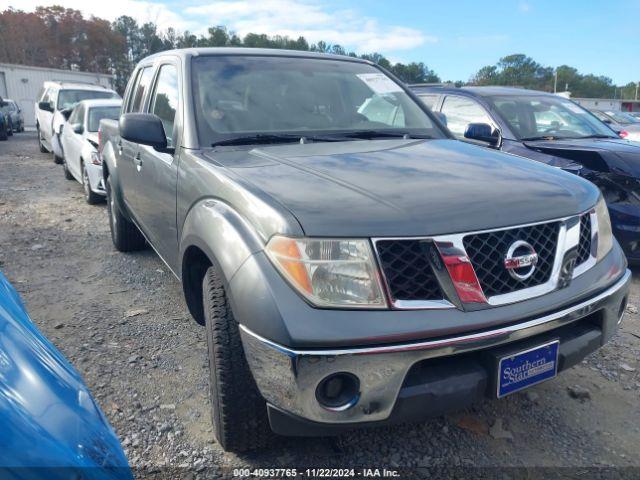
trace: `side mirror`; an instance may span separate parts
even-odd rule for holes
[[[50,112],[53,112],[53,108],[50,102],[46,102],[42,101],[38,103],[38,107],[41,111],[42,110]]]
[[[447,126],[447,118],[445,114],[441,112],[439,112],[433,111],[434,115],[438,118],[438,120],[446,126]]]
[[[479,141],[487,143],[495,148],[500,144],[501,136],[499,131],[488,124],[484,123],[469,123],[465,131],[464,136],[467,139]]]
[[[151,146],[157,150],[169,153],[170,149],[167,148],[167,140],[161,119],[157,115],[146,113],[129,113],[121,116],[119,120],[119,132],[122,139],[135,143]]]
[[[68,108],[66,109],[60,111],[60,112],[66,120],[68,120],[73,110],[73,108]]]
[[[82,124],[81,123],[77,123],[72,125],[71,125],[73,132],[77,134],[81,134],[84,132],[84,128]]]

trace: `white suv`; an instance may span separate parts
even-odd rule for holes
[[[41,152],[53,152],[55,163],[62,163],[63,153],[60,138],[62,127],[76,103],[88,99],[104,99],[121,98],[115,91],[99,85],[78,83],[44,82],[36,101],[36,126],[38,133],[38,139]]]

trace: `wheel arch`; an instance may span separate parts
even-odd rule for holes
[[[202,289],[202,281],[208,268],[214,264],[221,275],[229,299],[233,304],[233,295],[228,286],[237,271],[250,256],[263,249],[263,243],[257,234],[238,213],[228,205],[216,199],[206,199],[200,201],[191,208],[183,225],[180,245],[179,270],[178,275],[182,282],[184,296],[191,314],[198,323],[204,324]]]

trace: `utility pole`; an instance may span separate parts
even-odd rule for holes
[[[636,102],[638,99],[638,93],[640,82],[636,82],[635,97]]]
[[[554,74],[554,94],[557,93],[557,84],[558,74],[557,69],[556,67]],[[637,95],[637,90],[636,93]]]

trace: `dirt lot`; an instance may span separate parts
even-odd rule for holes
[[[561,377],[500,401],[487,401],[472,410],[434,420],[428,423],[357,432],[334,439],[277,439],[267,452],[242,456],[225,453],[213,442],[209,414],[207,361],[204,329],[191,320],[182,297],[180,285],[153,251],[125,255],[115,251],[110,240],[105,205],[89,206],[84,201],[80,184],[64,179],[61,166],[54,164],[50,155],[39,153],[34,133],[24,133],[0,143],[0,267],[20,292],[34,321],[81,373],[121,439],[132,467],[184,466],[194,470],[212,466],[216,472],[230,474],[228,467],[389,466],[401,467],[430,466],[640,466],[640,319],[636,305],[640,305],[640,282],[635,275],[631,302],[621,331],[609,345]],[[589,398],[575,399],[569,393],[576,385]]]

